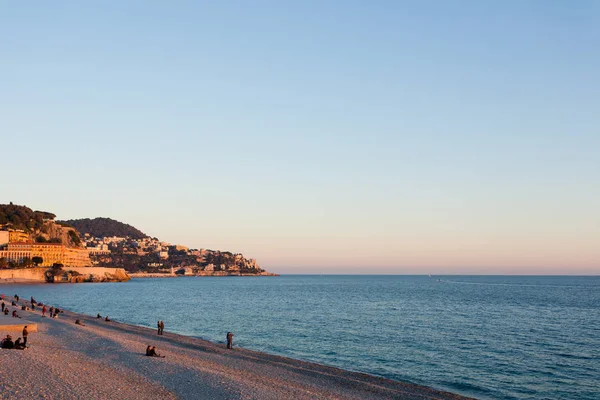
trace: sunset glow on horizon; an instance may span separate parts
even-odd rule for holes
[[[4,172],[0,201],[57,213],[57,219],[108,217],[130,224],[151,236],[184,246],[240,252],[274,273],[453,274],[600,274],[600,53],[594,50],[600,42],[600,2],[519,2],[481,3],[379,2],[258,3],[114,3],[108,10],[86,2],[72,2],[68,8],[42,2],[34,8],[16,1],[0,5],[1,56],[0,130],[4,149],[0,164]]]

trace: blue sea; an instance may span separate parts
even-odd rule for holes
[[[137,279],[124,283],[34,285],[0,286],[7,296],[15,294],[93,316],[99,312],[119,321],[155,328],[157,319],[165,320],[165,330],[224,343],[227,330],[235,333],[234,344],[242,347],[433,387],[482,399],[600,399],[600,277],[490,276],[321,276],[289,275],[278,277],[193,277],[162,279]]]

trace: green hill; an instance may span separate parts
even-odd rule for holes
[[[11,204],[0,204],[0,226],[6,226],[7,228],[20,229],[29,232],[40,230],[44,224],[44,220],[52,220],[56,217],[52,213],[40,211],[34,211],[26,206],[22,206]]]
[[[65,223],[75,228],[83,235],[87,233],[94,237],[100,237],[98,238],[115,236],[122,237],[129,237],[133,239],[141,239],[149,236],[132,226],[109,218],[100,218],[89,219],[89,218],[60,221],[61,223]]]

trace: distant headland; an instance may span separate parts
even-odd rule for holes
[[[81,219],[57,221],[55,214],[43,211],[33,211],[29,207],[11,204],[0,205],[0,280],[20,279],[21,275],[32,279],[56,282],[107,281],[122,281],[133,277],[194,276],[247,276],[276,275],[261,269],[255,259],[249,259],[238,253],[205,249],[191,249],[186,246],[168,243],[147,235],[130,225],[108,218]],[[94,267],[95,274],[87,274],[84,268]],[[107,272],[102,274],[100,268],[105,268]]]

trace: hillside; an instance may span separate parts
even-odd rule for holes
[[[25,206],[15,205],[11,204],[0,204],[0,226],[5,226],[17,230],[22,230],[26,232],[32,232],[42,229],[45,220],[53,220],[56,216],[51,213],[40,211],[35,211]]]
[[[94,237],[100,238],[117,236],[120,237],[129,237],[132,239],[140,239],[148,237],[144,233],[132,226],[109,218],[96,218],[92,219],[86,218],[84,219],[79,219],[60,221],[73,227],[83,235],[87,233]]]
[[[82,243],[79,234],[73,227],[54,221],[55,215],[51,213],[42,211],[34,211],[27,206],[15,205],[13,203],[0,205],[0,229],[24,231],[26,240],[30,240],[39,243],[61,243],[70,247],[81,247]]]

